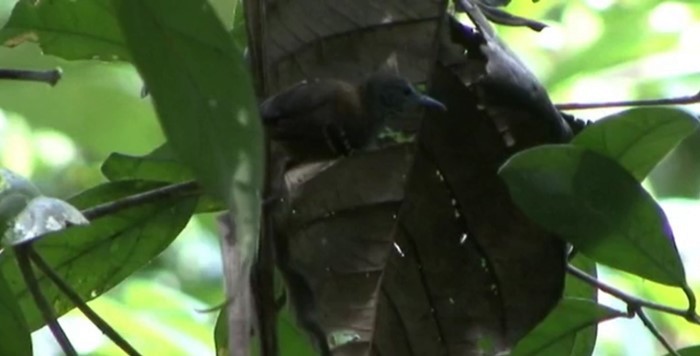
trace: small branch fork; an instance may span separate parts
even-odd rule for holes
[[[555,107],[560,110],[579,110],[605,108],[626,107],[659,106],[660,105],[683,105],[700,103],[700,92],[693,95],[669,98],[642,100],[620,101],[589,103],[564,103],[556,104]]]
[[[77,353],[64,331],[58,322],[53,309],[50,304],[42,293],[28,257],[28,249],[31,249],[30,244],[20,245],[15,247],[17,261],[20,271],[34,301],[43,318],[57,342],[66,356],[77,356]]]
[[[131,345],[103,319],[85,303],[81,296],[70,287],[49,265],[34,249],[32,243],[28,242],[14,246],[14,248],[21,274],[34,301],[43,318],[65,355],[77,355],[76,351],[58,322],[53,308],[43,295],[33,268],[32,263],[104,334],[128,355],[133,356],[140,355],[136,349]],[[83,215],[91,221],[120,211],[129,208],[164,199],[195,195],[200,193],[200,186],[194,181],[172,184],[129,196],[83,210]]]
[[[571,265],[567,265],[567,272],[578,279],[596,288],[621,300],[627,304],[627,317],[631,318],[637,315],[645,326],[664,347],[670,355],[678,355],[678,353],[645,313],[644,308],[650,309],[681,317],[691,323],[700,325],[700,318],[695,310],[696,306],[695,297],[690,289],[685,286],[683,289],[687,296],[689,301],[689,305],[688,309],[675,308],[652,302],[630,295],[625,292],[604,283],[594,277]]]

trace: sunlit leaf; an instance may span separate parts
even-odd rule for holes
[[[56,198],[41,196],[37,188],[29,181],[6,169],[0,169],[0,224],[2,228],[2,234],[0,239],[3,245],[11,246],[29,241],[49,232],[57,231],[71,225],[83,225],[88,223],[87,219],[74,207],[68,203]]]
[[[0,232],[4,234],[11,221],[25,208],[31,199],[40,195],[39,190],[28,180],[7,169],[0,168]]]
[[[643,180],[652,169],[677,145],[697,129],[699,122],[691,113],[681,109],[666,107],[654,107],[650,108],[637,108],[625,111],[605,118],[588,127],[573,139],[573,144],[590,149],[607,156],[616,161],[625,168],[639,181]]]
[[[38,42],[45,53],[54,55],[69,59],[99,59],[104,60],[129,59],[129,54],[124,45],[122,34],[115,20],[113,9],[109,0],[94,0],[86,1],[65,0],[39,1],[35,5],[30,1],[18,1],[8,22],[0,33],[0,41],[6,46],[13,47],[25,42]]]
[[[50,232],[58,231],[72,225],[85,225],[90,222],[74,207],[68,203],[59,199],[44,196],[40,196],[32,199],[22,211],[12,220],[11,225],[6,232],[2,243],[8,245],[14,245],[25,243]]]
[[[80,295],[86,300],[93,299],[111,288],[151,260],[166,248],[185,226],[191,216],[196,199],[192,197],[175,194],[150,203],[134,206],[94,220],[90,225],[83,227],[75,227],[52,234],[34,244],[35,249],[62,278]],[[100,185],[73,198],[70,202],[80,208],[89,207],[162,186],[158,184],[135,181],[126,181]],[[31,330],[35,330],[43,325],[43,321],[32,301],[14,259],[14,255],[5,250],[0,256],[0,269],[5,275],[22,308]],[[44,276],[40,276],[40,285],[44,294],[52,304],[58,315],[62,315],[73,307]]]
[[[529,218],[572,243],[579,250],[596,261],[661,283],[676,286],[686,286],[685,273],[673,239],[673,234],[663,211],[634,178],[620,166],[605,156],[571,145],[547,145],[524,151],[511,158],[500,170],[501,177],[506,181],[513,199]]]
[[[579,340],[578,336],[581,331],[596,325],[600,322],[625,315],[618,311],[585,299],[564,298],[543,322],[539,324],[533,331],[516,345],[512,355],[522,356],[526,355],[549,356],[562,356],[566,355],[577,356],[591,355],[580,348],[579,344],[584,344],[586,340]]]
[[[0,333],[1,337],[0,346],[0,354],[5,355],[32,355],[32,344],[29,329],[15,297],[6,280],[2,272],[0,272]]]

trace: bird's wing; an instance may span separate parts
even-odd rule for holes
[[[293,117],[304,114],[315,112],[321,108],[330,104],[335,105],[340,96],[355,95],[355,87],[345,82],[334,80],[315,80],[307,82],[301,82],[285,90],[280,93],[265,100],[260,106],[261,115],[265,123],[271,123],[289,117]]]
[[[327,126],[332,123],[340,124],[345,117],[354,115],[347,106],[349,101],[357,101],[357,93],[355,87],[347,83],[334,80],[323,80],[298,84],[267,100],[260,107],[263,122],[274,139],[299,139],[326,140],[324,133]]]

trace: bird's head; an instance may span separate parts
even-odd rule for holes
[[[364,87],[365,102],[370,113],[383,121],[402,117],[420,107],[432,108],[445,111],[446,107],[440,102],[426,95],[420,93],[410,82],[403,78],[392,74],[383,74],[374,74],[365,82]]]

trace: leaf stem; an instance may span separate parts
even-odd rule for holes
[[[682,105],[700,103],[700,92],[693,95],[670,98],[651,99],[643,100],[617,101],[590,103],[564,103],[556,104],[555,107],[560,110],[580,110],[601,108],[630,107],[668,105]]]
[[[696,297],[693,291],[688,285],[683,285],[682,289],[685,294],[688,301],[688,307],[686,317],[687,320],[692,321],[700,325],[700,318],[697,314],[696,310],[697,306],[697,302]]]
[[[144,204],[168,197],[191,195],[200,194],[200,185],[195,181],[189,181],[185,182],[172,184],[129,196],[82,210],[82,214],[89,220],[93,220],[125,209]]]
[[[28,253],[30,244],[22,244],[14,247],[18,265],[21,273],[33,299],[44,320],[49,328],[60,347],[67,356],[77,356],[77,353],[56,318],[54,311],[42,293],[28,257]]]
[[[91,322],[121,349],[128,355],[135,356],[140,355],[138,351],[132,346],[115,330],[103,319],[86,304],[79,295],[54,272],[48,264],[33,248],[31,244],[27,244],[26,249],[30,260],[52,281]]]

